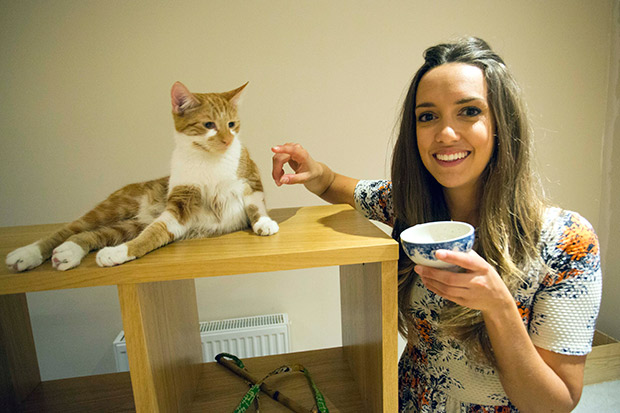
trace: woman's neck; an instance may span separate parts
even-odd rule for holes
[[[444,188],[444,194],[450,214],[452,220],[466,222],[476,227],[478,226],[480,218],[479,210],[480,200],[478,188]]]

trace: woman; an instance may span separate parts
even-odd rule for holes
[[[303,183],[306,188],[330,202],[351,204],[368,217],[393,226],[393,237],[398,240],[401,230],[418,223],[450,219],[468,222],[476,227],[475,251],[468,253],[437,251],[437,258],[465,269],[464,274],[415,265],[401,252],[399,263],[399,330],[409,340],[399,363],[400,411],[449,412],[571,411],[578,403],[582,390],[585,359],[591,345],[601,294],[601,278],[597,237],[588,222],[576,213],[546,206],[531,170],[531,134],[518,86],[500,58],[480,39],[471,38],[448,44],[438,45],[425,50],[425,62],[415,75],[403,107],[400,130],[392,159],[392,181],[360,181],[333,172],[326,165],[314,161],[300,145],[288,144],[274,147],[273,176],[277,185]],[[282,167],[288,163],[295,173],[285,174]]]

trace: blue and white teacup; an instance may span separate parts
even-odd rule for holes
[[[432,267],[446,269],[453,269],[458,268],[451,264],[438,260],[435,256],[435,251],[441,249],[454,251],[467,252],[472,249],[475,237],[475,232],[473,226],[465,222],[453,221],[439,221],[415,225],[403,231],[400,235],[401,244],[405,252],[411,260],[417,264]]]

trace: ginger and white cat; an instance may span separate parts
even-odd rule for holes
[[[238,136],[240,125],[237,108],[241,94],[247,84],[226,93],[191,93],[181,82],[175,82],[171,91],[176,146],[172,155],[170,176],[150,181],[128,185],[113,193],[104,201],[80,218],[48,236],[8,254],[5,263],[13,271],[24,271],[36,267],[51,257],[53,267],[64,271],[77,266],[90,251],[100,249],[95,258],[99,266],[113,266],[138,258],[153,250],[176,240],[212,236],[241,230],[250,226],[257,235],[272,235],[278,231],[278,224],[268,216],[264,200],[263,189],[258,170]]]

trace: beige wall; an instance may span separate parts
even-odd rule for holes
[[[172,146],[169,88],[178,79],[195,91],[224,91],[250,81],[243,105],[243,139],[262,171],[269,207],[280,207],[317,204],[321,202],[300,188],[277,188],[270,180],[270,146],[287,141],[301,141],[314,155],[342,173],[361,178],[387,178],[392,133],[403,95],[425,47],[466,33],[483,37],[506,59],[524,88],[538,138],[537,160],[551,200],[583,214],[599,229],[603,178],[601,156],[606,123],[613,0],[579,1],[393,1],[187,1],[181,6],[161,1],[33,1],[25,2],[0,0],[0,174],[0,226],[67,221],[77,216],[122,184],[166,175]],[[291,316],[293,350],[339,345],[338,271],[330,268],[198,281],[200,317],[204,320],[285,311]],[[114,368],[111,342],[122,326],[114,287],[28,294],[43,379],[106,372]]]
[[[620,233],[620,165],[617,160],[620,153],[620,1],[616,0],[614,6],[612,17],[610,58],[607,112],[602,154],[602,168],[603,174],[601,200],[601,209],[599,223],[599,236],[602,247],[602,266],[604,275],[603,296],[601,311],[598,321],[598,328],[616,338],[620,338],[620,319],[617,308],[618,296],[620,292],[620,263],[618,241]]]

